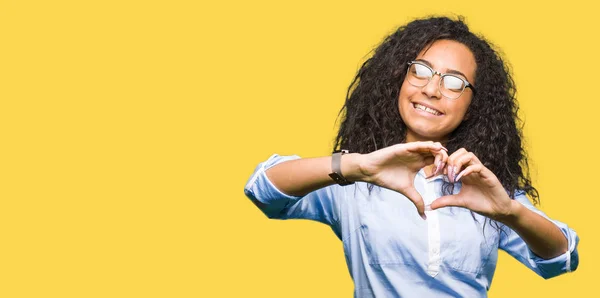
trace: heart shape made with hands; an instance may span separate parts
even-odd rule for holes
[[[490,170],[486,168],[474,154],[462,148],[448,155],[448,150],[439,142],[410,142],[387,147],[367,154],[361,163],[361,171],[364,176],[361,180],[375,184],[401,193],[414,203],[420,216],[426,219],[424,202],[421,196],[414,187],[413,182],[418,171],[427,166],[434,164],[435,169],[429,178],[443,173],[451,183],[462,183],[460,193],[439,197],[426,209],[433,210],[444,207],[453,206],[466,208],[483,215],[492,218],[502,217],[511,212],[511,201],[498,179]]]
[[[462,183],[460,191],[456,194],[443,196],[435,200],[429,205],[424,208],[425,211],[431,211],[439,208],[452,206],[465,208],[493,219],[508,216],[512,211],[512,201],[496,176],[488,169],[484,166],[474,153],[468,151],[464,148],[461,148],[445,158],[445,154],[437,154],[436,159],[437,165],[433,175],[438,175],[442,172],[451,183]]]

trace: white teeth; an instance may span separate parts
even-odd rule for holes
[[[434,115],[440,115],[442,114],[438,111],[424,106],[419,104],[414,104],[414,107],[417,109],[425,111]]]

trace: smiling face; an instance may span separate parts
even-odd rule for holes
[[[470,88],[466,88],[460,97],[456,99],[449,99],[441,94],[439,88],[440,75],[434,75],[428,84],[422,87],[413,86],[406,78],[401,87],[398,103],[400,114],[407,128],[406,142],[431,140],[445,142],[450,134],[462,121],[470,104],[473,92]],[[471,51],[463,44],[452,40],[437,40],[419,54],[416,59],[424,64],[441,73],[451,73],[463,78],[472,84],[477,85],[474,80],[476,68],[475,58]]]

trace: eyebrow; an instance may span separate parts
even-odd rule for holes
[[[446,73],[449,74],[457,74],[463,76],[466,80],[467,78],[467,76],[461,72],[457,70],[451,69],[447,69]],[[418,61],[423,63],[427,65],[432,68],[433,68],[432,64],[428,61],[423,59],[417,59],[414,61]]]

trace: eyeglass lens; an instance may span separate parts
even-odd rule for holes
[[[445,96],[449,98],[458,98],[462,93],[465,87],[464,81],[460,78],[456,76],[450,74],[446,74],[442,76],[440,84],[440,92]],[[407,74],[409,82],[413,85],[418,87],[422,87],[428,84],[434,74],[432,70],[428,67],[424,65],[416,63],[410,65],[408,74]]]

